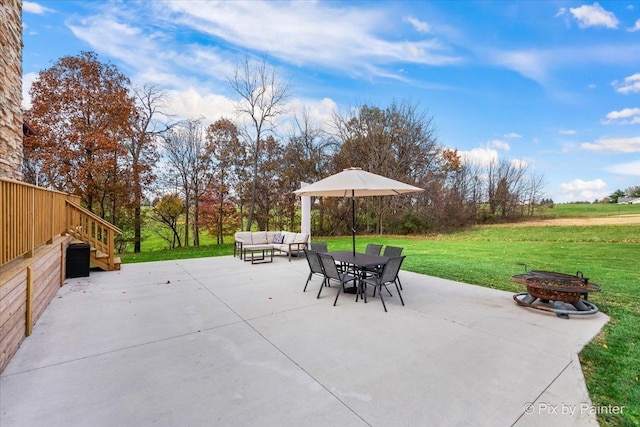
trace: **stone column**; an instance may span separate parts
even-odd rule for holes
[[[0,5],[0,105],[3,105],[0,109],[0,177],[11,178],[19,180],[22,178],[22,140],[23,118],[21,106],[22,98],[22,21],[21,17],[22,7],[22,0],[1,0]]]

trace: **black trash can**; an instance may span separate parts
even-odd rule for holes
[[[70,244],[67,249],[66,256],[66,278],[88,277],[90,273],[90,245],[83,243],[77,243],[75,244]]]

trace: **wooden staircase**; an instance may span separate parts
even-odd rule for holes
[[[88,210],[66,199],[67,233],[79,241],[90,245],[90,262],[96,266],[106,271],[120,270],[121,261],[119,257],[115,257],[115,251],[114,238],[116,233],[121,233],[121,230]]]
[[[109,255],[99,251],[95,248],[92,247],[90,251],[90,262],[96,266],[106,271],[120,270],[121,263],[121,259],[118,257],[114,257],[111,265],[109,259]]]

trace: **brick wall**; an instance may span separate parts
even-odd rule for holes
[[[0,0],[0,7],[0,140],[0,177],[22,179],[22,126],[23,120],[21,107],[22,95],[22,23],[21,16],[22,0]]]

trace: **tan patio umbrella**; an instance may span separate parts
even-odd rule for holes
[[[351,197],[352,201],[352,232],[353,252],[355,256],[355,237],[356,233],[355,222],[355,197],[374,196],[397,195],[408,193],[424,191],[424,189],[362,170],[362,168],[349,168],[293,192],[299,196],[334,197]]]

